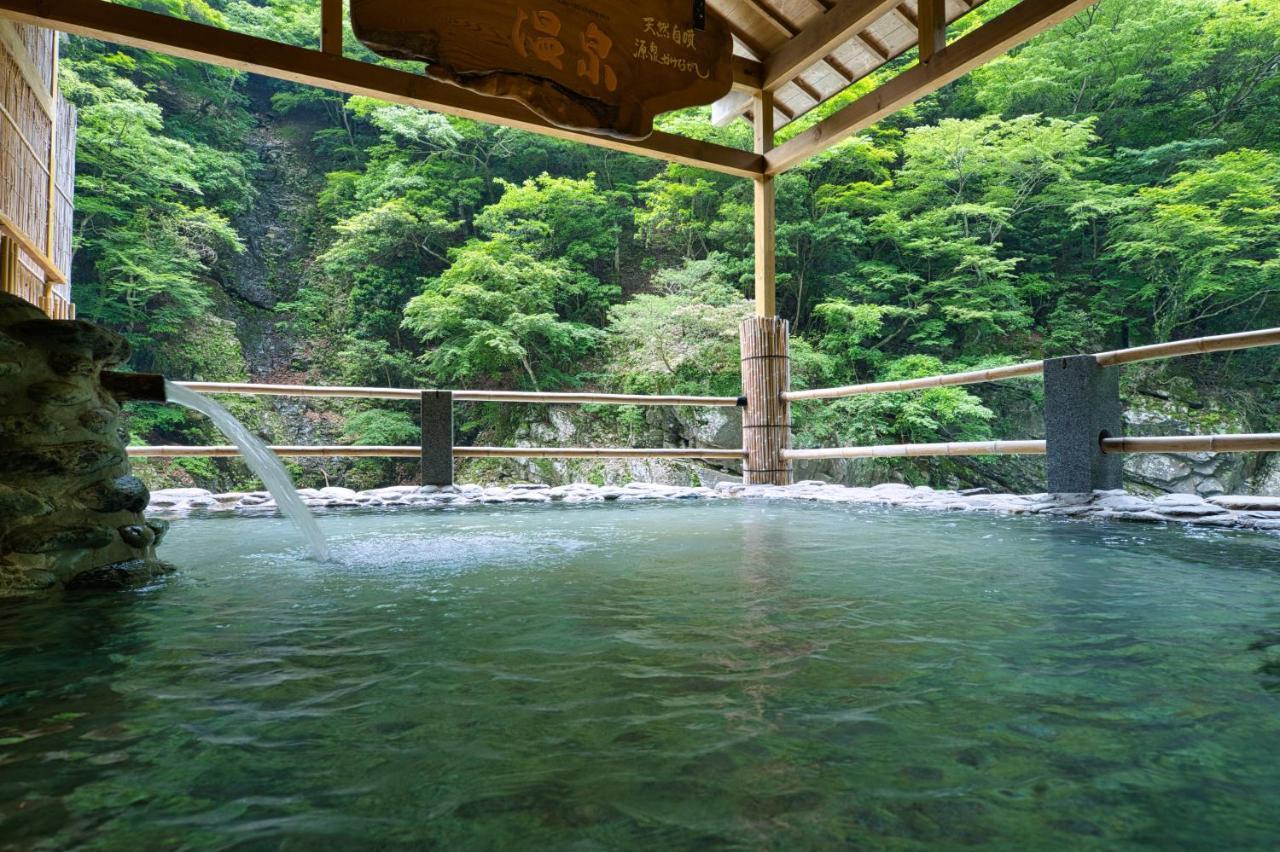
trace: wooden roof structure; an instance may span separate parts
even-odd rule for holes
[[[710,0],[710,6],[728,20],[735,39],[735,55],[767,66],[762,84],[774,92],[774,129],[780,129],[894,59],[916,47],[922,31],[941,45],[940,33],[985,0],[944,0],[940,7],[925,0],[884,0],[843,5],[833,0]],[[739,91],[716,105],[713,122],[721,126],[740,116],[752,120],[750,97]],[[808,39],[797,38],[808,32]]]
[[[842,141],[1089,6],[1094,0],[1021,0],[948,43],[948,25],[961,20],[986,0],[706,0],[708,6],[726,20],[734,37],[734,89],[712,107],[712,121],[721,125],[743,118],[754,125],[754,150],[748,151],[660,131],[641,141],[627,141],[556,127],[513,100],[489,97],[417,74],[344,57],[344,0],[317,0],[317,49],[308,49],[99,0],[0,0],[0,18],[296,82],[512,127],[752,179],[755,185],[756,297],[758,314],[774,315],[774,214],[773,177]],[[776,133],[888,63],[916,49],[916,63],[775,147]]]
[[[984,0],[708,0],[709,7],[727,20],[735,38],[735,88],[729,97],[715,106],[716,119],[723,122],[761,112],[755,102],[763,92],[772,102],[772,123],[776,131],[895,58],[920,45],[921,62],[770,152],[747,152],[658,131],[642,142],[625,142],[553,127],[516,102],[482,96],[417,75],[342,57],[342,0],[318,0],[318,50],[310,50],[98,0],[0,0],[0,16],[26,23],[325,88],[372,97],[687,164],[742,177],[778,174],[1089,6],[1092,0],[1024,0],[950,44],[945,43],[946,24],[960,19]]]

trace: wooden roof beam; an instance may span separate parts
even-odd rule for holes
[[[758,154],[660,132],[638,142],[619,140],[555,127],[513,100],[487,97],[421,76],[350,59],[335,54],[293,46],[99,0],[0,0],[0,16],[65,32],[298,83],[354,94],[510,127],[742,177],[761,175],[764,159]]]
[[[775,51],[765,61],[764,87],[773,90],[791,80],[807,68],[862,31],[897,5],[902,0],[842,0]]]
[[[764,71],[762,63],[745,57],[735,55],[732,59],[733,75],[733,90],[749,93],[760,90],[763,85],[763,77]]]
[[[917,39],[919,60],[922,63],[929,63],[936,54],[945,46],[947,26],[945,0],[918,0],[919,15],[916,24],[918,35]]]
[[[772,175],[782,172],[858,132],[1000,55],[1091,5],[1097,0],[1021,0],[1023,1],[934,54],[929,62],[916,65],[770,152],[767,156],[767,172]]]

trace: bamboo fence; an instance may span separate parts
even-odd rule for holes
[[[1007,441],[928,443],[808,449],[783,449],[779,454],[787,460],[824,459],[1006,455],[1045,455],[1045,440],[1011,440]],[[546,447],[455,447],[452,454],[457,458],[612,458],[743,459],[748,451],[744,449],[705,448],[572,448]],[[1230,435],[1104,438],[1100,443],[1105,453],[1234,452],[1280,452],[1280,432]],[[415,446],[271,446],[276,455],[292,457],[340,457],[419,458],[422,448]],[[184,457],[234,457],[240,455],[238,447],[227,446],[136,446],[127,448],[129,457],[179,458]]]
[[[492,390],[453,390],[453,401],[547,404],[594,404],[734,407],[740,404],[739,397],[728,397],[594,393],[528,392]],[[343,386],[325,386],[200,382],[174,382],[178,385],[196,392],[210,394],[267,395],[311,397],[419,400],[425,391],[420,389]]]
[[[787,392],[782,396],[789,401],[839,398],[862,394],[901,392],[947,386],[955,386],[1039,375],[1043,373],[1043,361],[1034,361],[1001,367],[961,373],[937,375],[906,380],[881,382]],[[1197,338],[1094,354],[1099,366],[1107,367],[1144,361],[1189,355],[1228,351],[1264,346],[1280,345],[1280,327],[1246,332]]]
[[[837,387],[786,392],[783,396],[789,401],[842,398],[854,395],[911,391],[939,387],[972,384],[1021,377],[1042,375],[1044,362],[1036,361],[962,373],[938,375],[913,379],[861,384]]]
[[[1254,433],[1198,436],[1117,437],[1103,439],[1101,443],[1103,453],[1237,452],[1265,452],[1280,451],[1280,433]]]
[[[547,447],[474,447],[454,447],[452,456],[459,458],[655,458],[682,459],[722,459],[741,460],[745,454],[742,449],[704,448],[571,448]],[[293,457],[420,458],[421,446],[270,446],[275,455]],[[242,454],[236,446],[134,446],[127,449],[128,456],[138,458],[233,457]]]
[[[945,456],[1012,455],[1044,455],[1046,451],[1046,440],[1017,440],[1012,441],[928,443],[809,449],[797,449],[784,451],[784,456],[792,460],[811,459],[918,457]]]
[[[1004,455],[1045,455],[1046,440],[1013,440],[1009,441],[930,443],[785,450],[782,455],[791,460],[811,459]],[[1258,433],[1256,434],[1103,438],[1101,442],[1102,452],[1115,454],[1189,452],[1261,452],[1280,451],[1280,433]]]
[[[1280,327],[1252,331],[1184,340],[1099,353],[1094,356],[1101,367],[1114,366],[1136,362],[1189,355],[1228,351],[1265,346],[1280,345]]]
[[[75,317],[68,281],[72,254],[73,204],[75,160],[75,110],[57,89],[58,50],[56,32],[0,18],[0,292],[11,293],[44,310],[53,319],[69,319]]]

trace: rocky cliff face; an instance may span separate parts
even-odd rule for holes
[[[131,473],[120,428],[120,406],[98,381],[103,368],[123,363],[130,353],[124,339],[84,321],[54,321],[18,298],[0,293],[0,597],[20,595],[57,587],[117,586],[153,576],[168,569],[155,559],[155,547],[167,527],[164,521],[147,522],[142,513],[148,503],[148,490]]]
[[[548,406],[545,419],[529,422],[509,443],[514,446],[612,447],[624,446],[680,446],[734,449],[742,446],[740,413],[734,408],[655,408],[647,410],[643,426],[623,431],[612,422],[581,414],[576,406]],[[462,482],[491,482],[509,479],[552,485],[587,483],[613,486],[636,482],[680,486],[712,486],[720,482],[741,480],[741,465],[730,462],[712,465],[695,460],[633,459],[533,460],[506,459],[498,460],[459,460],[456,477]]]
[[[1280,495],[1280,454],[1200,453],[1133,454],[1125,459],[1125,480],[1130,490],[1153,495],[1162,493],[1193,494],[1208,497],[1224,494]],[[1244,416],[1215,401],[1205,399],[1191,388],[1174,382],[1169,390],[1148,390],[1128,394],[1125,416],[1125,434],[1137,436],[1217,434],[1255,431]]]

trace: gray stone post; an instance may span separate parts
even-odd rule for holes
[[[421,484],[442,487],[453,485],[453,430],[452,391],[429,390],[421,393]]]
[[[1120,400],[1118,367],[1100,368],[1092,355],[1080,355],[1045,360],[1044,365],[1044,413],[1047,456],[1048,491],[1055,493],[1075,493],[1122,488],[1122,456],[1103,454],[1100,441],[1104,437],[1120,437],[1123,431]]]

